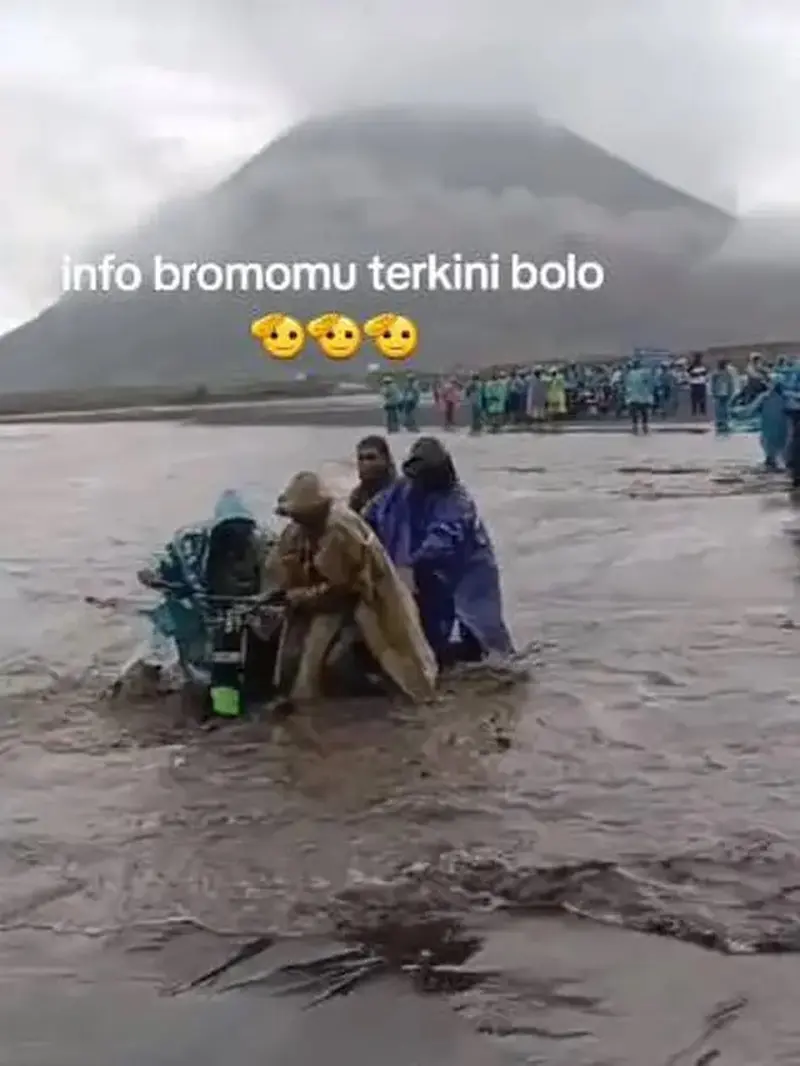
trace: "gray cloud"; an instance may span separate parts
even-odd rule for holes
[[[550,252],[557,246],[578,243],[584,248],[611,255],[616,250],[645,250],[668,257],[695,254],[704,235],[698,231],[698,212],[687,209],[634,211],[621,217],[598,205],[573,196],[538,196],[529,189],[509,184],[497,190],[477,185],[458,188],[447,185],[430,173],[414,178],[393,178],[366,160],[351,156],[316,158],[313,168],[301,162],[275,167],[269,175],[271,193],[290,210],[291,230],[281,234],[281,214],[277,213],[274,236],[282,235],[281,245],[291,247],[303,209],[308,209],[308,235],[315,236],[320,220],[313,210],[324,202],[327,211],[349,210],[356,232],[362,225],[375,238],[385,237],[385,247],[401,250],[443,246],[459,233],[463,249],[492,249],[502,253],[523,248],[533,254]]]
[[[788,101],[794,74],[791,40],[800,12],[781,0],[709,0],[700,6],[687,0],[610,0],[592,8],[575,0],[555,6],[547,0],[435,0],[413,10],[398,0],[348,1],[333,6],[319,0],[267,7],[254,0],[232,0],[221,19],[214,1],[192,5],[195,16],[188,27],[181,3],[173,3],[161,37],[160,54],[190,66],[207,55],[220,75],[285,91],[302,116],[333,107],[389,103],[456,103],[526,105],[656,170],[660,175],[708,196],[733,197],[799,148]]]

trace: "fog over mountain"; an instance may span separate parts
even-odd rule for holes
[[[432,252],[481,257],[515,252],[539,262],[573,253],[605,264],[607,283],[599,293],[498,292],[385,294],[372,292],[365,277],[355,293],[154,293],[149,285],[132,294],[75,293],[0,342],[0,384],[9,389],[86,387],[98,385],[211,382],[293,373],[320,360],[311,355],[290,368],[262,360],[247,330],[252,317],[278,308],[304,318],[336,308],[362,318],[387,308],[387,300],[420,320],[424,337],[419,363],[426,366],[481,365],[495,359],[574,350],[594,351],[637,342],[666,291],[725,242],[734,222],[726,213],[667,186],[565,130],[513,112],[444,108],[348,112],[296,126],[212,191],[159,212],[150,224],[113,243],[117,256],[147,267],[155,253],[177,262],[261,262],[293,260],[363,260],[376,252],[387,259],[414,258]]]
[[[421,358],[440,365],[628,348],[634,343],[682,346],[800,334],[793,298],[800,255],[800,132],[794,120],[798,7],[787,0],[611,1],[589,7],[579,0],[429,0],[413,13],[399,0],[264,4],[249,0],[175,0],[156,9],[144,0],[122,0],[112,8],[98,0],[5,0],[0,9],[0,248],[0,323],[18,323],[57,296],[58,266],[64,251],[84,259],[94,249],[147,260],[153,251],[184,260],[320,258],[517,251],[541,260],[571,251],[604,260],[609,278],[601,294],[417,296],[406,304],[423,326]],[[274,300],[193,295],[170,299],[141,292],[130,297],[71,297],[0,341],[0,387],[35,389],[131,382],[208,380],[288,372],[260,358],[245,328],[251,314],[276,307]],[[306,316],[331,305],[314,295],[276,304]],[[365,315],[384,306],[364,291],[341,308]]]

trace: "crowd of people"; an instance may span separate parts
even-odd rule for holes
[[[166,639],[177,644],[179,661],[194,669],[189,676],[197,676],[210,664],[213,622],[206,607],[213,598],[270,593],[269,618],[279,615],[279,627],[270,626],[267,637],[255,625],[252,639],[260,642],[258,654],[269,660],[270,693],[292,705],[321,697],[396,692],[417,703],[433,697],[439,672],[459,664],[512,656],[514,649],[504,619],[499,571],[490,536],[468,489],[460,482],[450,453],[435,437],[417,437],[398,472],[385,437],[369,436],[357,445],[358,482],[346,504],[337,503],[316,473],[297,473],[277,501],[276,513],[289,521],[279,535],[260,525],[234,492],[223,493],[212,519],[178,530],[152,564],[138,573],[141,584],[161,592],[162,600],[151,615],[158,666]],[[219,670],[208,669],[211,708],[220,716],[238,716],[241,706],[227,653]]]
[[[440,413],[443,429],[452,430],[465,421],[472,433],[498,432],[506,428],[574,419],[582,416],[623,418],[628,411],[627,380],[631,367],[599,364],[571,364],[566,366],[496,369],[463,377],[458,375],[440,378],[433,386],[433,400]],[[380,388],[387,433],[416,428],[423,389],[417,377],[410,373],[401,378],[385,377]],[[686,370],[677,364],[666,363],[653,370],[653,410],[665,416],[677,413],[681,392],[687,379]]]
[[[718,359],[710,370],[703,352],[689,356],[649,359],[634,357],[623,363],[574,363],[562,366],[513,368],[442,377],[433,385],[433,399],[445,431],[464,425],[474,434],[554,424],[579,418],[629,420],[633,433],[647,433],[652,419],[712,417],[718,432],[725,434],[738,427],[737,407],[752,398],[776,376],[783,377],[794,361],[782,355],[771,364],[755,351],[741,374],[727,359]],[[424,387],[416,375],[383,378],[381,396],[387,433],[417,429]]]
[[[214,623],[207,609],[210,599],[270,593],[267,635],[255,625],[252,639],[260,641],[270,692],[290,704],[325,696],[379,691],[401,693],[416,703],[432,698],[439,673],[455,665],[512,656],[514,648],[504,620],[499,571],[490,536],[473,498],[459,478],[450,452],[434,437],[416,436],[398,471],[386,436],[370,435],[359,442],[356,455],[359,478],[346,504],[337,502],[316,473],[297,473],[278,499],[275,512],[289,521],[279,535],[259,524],[235,493],[224,493],[211,519],[178,531],[151,567],[140,572],[141,583],[162,591],[162,602],[151,615],[158,641],[171,640],[178,646],[180,663],[208,668]],[[718,433],[758,432],[767,471],[788,470],[793,488],[800,489],[800,359],[781,358],[770,365],[755,352],[740,375],[724,359],[708,374],[701,356],[687,361],[680,373],[675,364],[653,364],[634,358],[621,368],[610,396],[630,418],[633,432],[647,432],[652,413],[671,409],[677,390],[686,389],[690,409],[700,416],[710,410]],[[463,387],[454,380],[440,383],[437,395],[446,428],[456,425],[454,410],[463,400],[470,405],[471,430],[498,429],[527,417],[568,417],[574,403],[594,404],[602,389],[598,367],[472,376]],[[389,429],[417,429],[416,412],[422,390],[411,374],[401,384],[392,384]],[[237,673],[226,665],[216,675],[213,663],[206,675],[217,714],[236,714],[242,703],[219,678]],[[226,651],[219,662],[233,662]]]

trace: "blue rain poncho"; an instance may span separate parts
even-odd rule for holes
[[[473,638],[485,657],[493,653],[504,657],[513,653],[513,645],[503,618],[502,597],[498,567],[491,541],[469,493],[459,482],[445,491],[428,491],[404,478],[376,500],[367,511],[366,517],[395,565],[413,570],[419,608],[425,634],[440,662],[447,658],[447,649],[459,629],[461,638]]]

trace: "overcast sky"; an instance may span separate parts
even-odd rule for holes
[[[0,0],[0,329],[25,318],[52,297],[61,255],[134,223],[165,198],[212,183],[297,119],[337,107],[412,102],[505,103],[532,108],[693,193],[746,212],[800,205],[800,2],[794,0],[411,0],[69,0]]]

